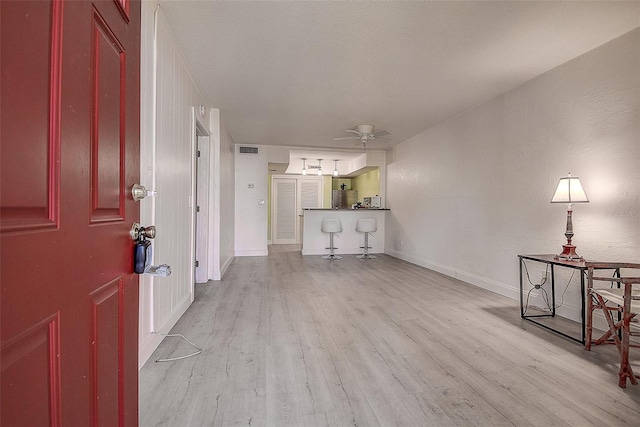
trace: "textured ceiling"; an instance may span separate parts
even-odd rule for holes
[[[377,129],[388,129],[394,135],[386,142],[377,140],[366,145],[373,149],[384,149],[410,138],[443,121],[478,105],[639,26],[640,10],[638,1],[611,2],[579,1],[561,2],[479,1],[408,2],[274,1],[161,1],[160,5],[193,76],[209,105],[220,109],[235,143],[352,148],[352,141],[332,141],[337,137],[349,136],[344,130],[361,123],[373,123]]]

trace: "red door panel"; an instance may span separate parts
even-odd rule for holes
[[[140,1],[111,0],[95,1],[1,1],[0,6],[1,103],[0,208],[1,358],[1,425],[137,425],[137,344],[138,280],[132,270],[132,242],[128,232],[133,222],[139,221],[139,207],[127,193],[139,175],[139,66]]]
[[[118,425],[118,398],[120,378],[118,369],[123,356],[119,339],[123,332],[121,329],[124,324],[122,317],[121,297],[124,293],[122,280],[118,279],[107,284],[92,293],[92,302],[93,308],[92,319],[92,359],[91,363],[92,381],[92,401],[94,405],[92,409],[92,418],[97,421],[97,425]]]
[[[58,219],[59,193],[59,123],[61,74],[62,2],[33,2],[26,14],[21,2],[3,2],[0,10],[2,21],[0,28],[2,76],[2,90],[0,98],[2,150],[0,161],[2,176],[0,183],[2,230],[33,230],[55,227]],[[27,117],[29,126],[24,126]],[[16,141],[10,145],[6,141]]]
[[[2,343],[2,385],[3,401],[10,397],[13,407],[9,410],[2,409],[2,424],[7,426],[60,424],[60,386],[59,366],[57,360],[59,352],[59,319],[57,315],[53,315],[34,325],[9,341]],[[44,379],[30,384],[29,378],[37,378]]]
[[[126,94],[125,77],[127,56],[121,43],[98,12],[95,10],[92,22],[92,129],[92,222],[122,220],[124,204],[124,189],[121,183],[124,177],[124,118]]]

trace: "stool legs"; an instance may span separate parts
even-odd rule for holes
[[[335,260],[342,259],[342,256],[336,255],[334,254],[334,250],[338,248],[334,248],[334,232],[330,232],[330,247],[329,247],[325,249],[330,249],[330,254],[322,257],[324,259],[331,260]]]
[[[361,255],[357,256],[357,258],[364,259],[374,259],[377,257],[369,254],[369,249],[371,248],[368,244],[368,242],[369,232],[365,232],[365,246],[361,248],[364,248],[364,253]]]

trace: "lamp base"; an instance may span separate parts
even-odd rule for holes
[[[584,259],[578,255],[575,251],[576,246],[568,244],[564,245],[563,244],[563,249],[562,253],[555,256],[554,259],[558,260],[577,261],[584,261]]]

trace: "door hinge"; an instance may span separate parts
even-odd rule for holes
[[[194,263],[194,265],[196,268],[199,267],[199,261],[196,260]]]
[[[200,212],[200,206],[196,206],[196,212]]]
[[[197,150],[196,153],[196,157],[201,157],[201,153],[200,150]]]

